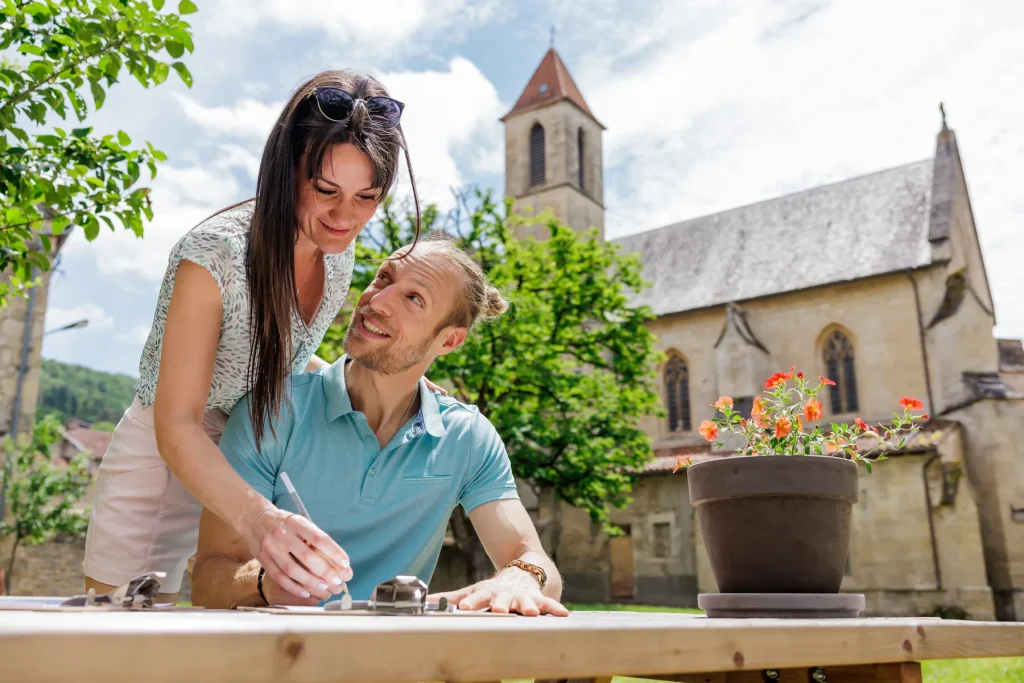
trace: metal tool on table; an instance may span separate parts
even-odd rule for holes
[[[91,588],[86,595],[76,595],[61,602],[58,606],[67,607],[88,607],[134,609],[145,609],[154,607],[156,598],[166,576],[166,572],[149,572],[137,576],[106,594],[96,595],[95,590]]]
[[[328,602],[324,608],[325,611],[353,611],[360,610],[389,615],[402,615],[436,613],[452,613],[460,611],[443,596],[437,603],[427,603],[428,585],[417,577],[400,575],[377,585],[370,600],[352,601],[347,607],[339,601]]]
[[[286,472],[282,471],[280,475],[283,483],[298,511],[302,516],[308,520],[312,521],[308,512]],[[347,583],[343,582],[342,587],[343,594],[339,602],[342,606],[341,609],[352,609],[352,599],[347,587]]]

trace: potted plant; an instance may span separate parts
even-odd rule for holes
[[[719,592],[738,594],[839,594],[849,549],[852,509],[858,498],[858,465],[863,465],[870,474],[873,463],[884,459],[887,453],[901,448],[926,419],[921,401],[908,397],[901,398],[902,414],[895,413],[889,426],[872,427],[858,417],[853,424],[833,423],[828,430],[810,424],[822,418],[822,404],[816,396],[826,386],[836,384],[823,376],[811,384],[795,367],[768,377],[763,394],[755,398],[749,420],[735,411],[732,397],[722,396],[713,406],[721,415],[701,423],[699,432],[721,449],[720,435],[726,431],[737,435],[736,454],[692,464],[689,458],[681,458],[675,470],[686,469],[691,503],[694,508]]]

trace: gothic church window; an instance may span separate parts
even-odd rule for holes
[[[680,355],[671,355],[665,367],[664,375],[669,428],[669,432],[692,431],[690,408],[688,369],[686,363]]]
[[[545,181],[545,133],[543,127],[538,123],[533,126],[530,135],[530,182],[531,186],[542,185]]]
[[[858,411],[858,396],[857,391],[853,347],[848,337],[839,330],[835,330],[826,339],[824,350],[825,371],[827,377],[837,384],[828,387],[832,414],[852,413]]]
[[[578,129],[577,142],[578,170],[578,185],[580,190],[585,189],[584,174],[584,132],[582,127]]]

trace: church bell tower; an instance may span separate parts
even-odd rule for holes
[[[602,134],[605,128],[592,113],[557,52],[552,47],[545,55],[512,109],[501,119],[505,128],[506,160],[505,193],[515,199],[515,210],[525,216],[549,210],[577,232],[596,227],[604,239]]]

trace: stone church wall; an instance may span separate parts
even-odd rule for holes
[[[20,296],[10,297],[5,307],[0,308],[0,436],[10,431],[17,384],[17,376],[21,361],[25,326],[28,313],[28,298]],[[35,288],[34,310],[31,325],[30,351],[28,370],[23,383],[19,420],[19,432],[24,433],[29,430],[34,422],[42,365],[41,348],[50,277],[49,273],[40,273],[40,285]],[[10,282],[9,274],[0,274],[0,282]]]

